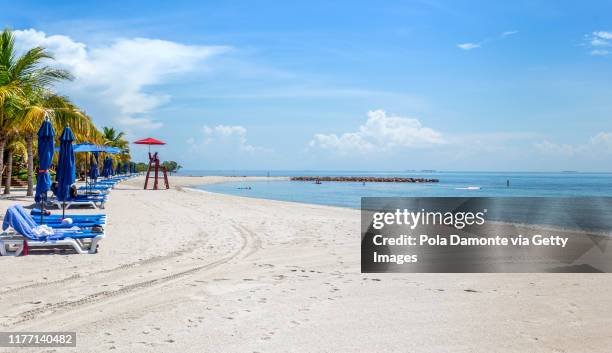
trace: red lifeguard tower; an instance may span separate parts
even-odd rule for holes
[[[158,152],[151,154],[151,145],[165,145],[166,143],[162,141],[152,138],[146,138],[134,142],[134,144],[144,144],[149,146],[149,150],[148,154],[149,158],[149,163],[147,171],[146,176],[144,187],[145,191],[147,189],[151,172],[153,170],[154,174],[153,179],[153,190],[158,190],[159,171],[161,170],[163,174],[166,189],[169,189],[169,184],[166,167],[160,166],[160,161],[158,157]]]

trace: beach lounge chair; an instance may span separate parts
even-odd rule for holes
[[[79,195],[75,198],[68,199],[65,201],[61,201],[56,198],[49,199],[47,202],[61,209],[63,204],[65,205],[65,209],[67,209],[74,205],[83,206],[90,206],[95,209],[100,208],[104,209],[104,204],[106,201],[106,195]]]
[[[102,188],[82,187],[78,187],[78,192],[83,195],[93,196],[108,195],[112,189],[108,188]]]
[[[106,185],[102,183],[97,183],[95,184],[83,185],[79,187],[79,190],[107,190],[112,189],[112,186],[110,185]]]
[[[109,182],[104,181],[100,181],[95,184],[91,185],[88,186],[89,189],[94,188],[94,190],[107,190],[109,191],[114,188],[117,183],[116,182],[108,181]]]
[[[62,215],[45,215],[40,218],[40,211],[28,213],[21,205],[14,205],[17,211],[25,218],[30,218],[38,225],[45,224],[53,228],[72,228],[72,227],[100,229],[106,225],[106,215],[65,215],[62,219]],[[70,219],[71,223],[64,222],[64,219]],[[42,217],[42,223],[40,222]]]
[[[98,242],[105,236],[105,232],[95,232],[90,230],[72,229],[50,229],[51,234],[40,235],[40,231],[42,226],[38,226],[31,217],[25,217],[15,206],[11,206],[7,211],[2,226],[3,231],[0,235],[0,256],[18,256],[23,252],[26,242],[29,248],[49,248],[68,247],[80,254],[92,254],[97,252]],[[7,231],[10,227],[13,231]]]
[[[95,220],[104,220],[108,217],[104,214],[71,214],[64,217],[69,217],[74,219]],[[49,218],[58,219],[62,220],[62,216],[58,214],[52,214],[51,215],[49,211],[45,211],[44,217]],[[30,214],[33,218],[40,217],[41,210],[38,208],[33,208],[30,212]]]

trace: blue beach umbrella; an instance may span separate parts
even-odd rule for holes
[[[112,159],[109,157],[108,156],[106,161],[107,163],[107,177],[113,176],[112,175]]]
[[[102,166],[100,176],[105,177],[106,177],[106,164],[107,166],[106,158],[104,158],[102,162]]]
[[[38,153],[39,163],[35,196],[35,202],[41,202],[41,224],[42,222],[42,218],[44,214],[44,202],[46,201],[47,193],[51,185],[51,180],[49,172],[54,152],[54,140],[55,132],[49,120],[45,119],[38,132]]]
[[[112,176],[112,165],[111,167],[112,160],[111,158],[107,156],[106,161],[106,177],[108,177]]]
[[[57,199],[63,202],[62,209],[62,216],[65,216],[65,210],[64,203],[69,197],[70,187],[75,181],[75,159],[72,142],[74,141],[74,136],[70,128],[71,127],[65,127],[60,137],[60,150],[56,173],[56,179],[58,183],[57,192]]]
[[[98,152],[93,152],[91,158],[91,165],[90,170],[89,177],[95,181],[99,176],[98,163]]]
[[[115,171],[115,175],[116,173],[117,175],[121,173],[122,169],[121,168],[121,163],[119,162],[118,161],[116,167]]]
[[[123,172],[124,174],[128,174],[128,168],[129,164],[128,163],[124,163],[123,166]]]
[[[108,156],[104,158],[103,162],[102,173],[101,175],[106,178],[109,176],[108,169]]]

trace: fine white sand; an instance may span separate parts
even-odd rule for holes
[[[112,192],[104,213],[108,214],[107,237],[100,244],[100,253],[93,255],[66,255],[54,254],[0,259],[0,331],[77,331],[78,348],[19,349],[25,351],[60,352],[351,352],[610,352],[612,345],[612,276],[605,274],[360,274],[360,215],[356,210],[236,197],[191,190],[185,186],[228,180],[222,177],[171,177],[172,190],[144,191],[142,177],[121,184]],[[21,192],[15,192],[13,200],[1,199],[0,212],[13,203],[32,204]],[[77,213],[96,213],[92,211],[69,211]]]

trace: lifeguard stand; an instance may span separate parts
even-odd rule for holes
[[[150,150],[151,145],[165,145],[165,142],[152,138],[148,138],[140,140],[133,142],[136,144],[145,144],[149,146],[149,150],[148,154],[149,158],[149,163],[147,171],[146,176],[144,187],[145,191],[148,187],[149,183],[149,179],[151,176],[151,170],[154,173],[153,178],[153,190],[159,190],[158,185],[160,168],[163,174],[165,187],[169,190],[169,184],[167,172],[166,168],[160,165],[160,161],[158,157],[158,151],[152,154]]]
[[[147,189],[151,171],[154,170],[153,183],[153,190],[158,190],[159,171],[161,168],[162,174],[163,172],[164,181],[166,189],[169,189],[169,183],[167,174],[167,170],[164,166],[160,166],[160,162],[158,156],[158,151],[153,154],[149,153],[149,159],[150,159],[146,176],[144,187],[144,189]]]

